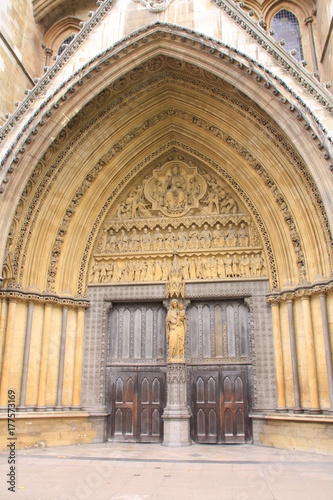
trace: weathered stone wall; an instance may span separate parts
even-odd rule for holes
[[[33,79],[42,75],[44,63],[44,56],[42,46],[41,48],[42,27],[36,24],[33,15],[31,2],[22,0],[2,0],[0,3],[0,126],[6,121],[5,113],[12,113],[15,109],[15,101],[22,101],[25,96],[24,91],[32,88],[34,84]]]

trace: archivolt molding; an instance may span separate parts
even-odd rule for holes
[[[281,194],[263,167],[258,164],[256,159],[246,149],[241,146],[231,137],[227,135],[222,131],[210,124],[201,120],[194,116],[187,115],[178,110],[175,115],[193,123],[211,133],[222,138],[223,141],[236,150],[239,154],[247,159],[270,187],[277,202],[280,206],[290,230],[296,253],[301,273],[300,280],[305,280],[304,267],[304,260],[299,237],[296,227],[289,210]],[[98,163],[87,176],[83,184],[78,190],[70,205],[68,206],[63,220],[60,226],[54,247],[52,253],[52,257],[49,269],[49,274],[48,285],[52,291],[53,282],[62,244],[70,219],[75,212],[79,202],[83,195],[106,163],[112,158],[108,156]],[[59,165],[59,159],[50,169],[56,172],[52,178],[52,172],[49,170],[44,180],[39,186],[39,195],[43,196],[39,201],[36,193],[30,206],[31,215],[38,202],[42,203],[51,187],[55,175],[59,175],[59,168],[62,169],[64,164]],[[23,223],[21,230],[21,235],[17,244],[14,256],[14,269],[17,270],[18,262],[21,254],[21,250],[26,232],[29,224],[31,217]],[[131,131],[125,139],[114,145],[114,151],[121,151],[128,142],[128,137],[136,138],[138,131]],[[29,240],[29,235],[26,239],[20,269],[21,267],[19,281],[21,281],[23,273],[24,261]],[[54,144],[62,146],[66,133],[64,131]],[[40,161],[34,174],[34,178],[37,179],[41,172],[42,164]],[[71,142],[71,148],[76,144],[81,144],[83,139],[79,141],[76,136]],[[32,188],[31,182],[25,192],[26,195]],[[36,221],[40,208],[38,208],[33,221]],[[165,114],[164,119],[175,113],[171,112],[169,114]],[[67,145],[65,151],[69,152],[72,149]],[[67,160],[75,153],[72,150]],[[142,133],[148,125],[144,124]],[[30,235],[33,228],[33,223],[30,229]],[[63,153],[60,159],[62,160],[65,155]],[[96,124],[95,119],[92,123]],[[101,95],[105,96],[105,92]],[[100,95],[97,100],[101,98]]]
[[[258,127],[266,126],[267,134],[276,138],[274,141],[275,145],[280,148],[284,155],[291,157],[294,168],[302,170],[302,174],[307,177],[307,183],[314,194],[315,204],[319,204],[319,212],[324,219],[322,226],[325,232],[324,227],[329,235],[329,228],[327,218],[317,189],[306,167],[294,149],[290,145],[285,138],[272,124],[268,119],[264,118],[256,108],[242,102],[242,98],[237,97],[241,94],[232,95],[232,87],[223,82],[223,86],[228,90],[217,91],[217,86],[205,83],[192,76],[190,77],[181,77],[182,84],[191,84],[197,87],[201,87],[201,91],[210,94],[214,91],[214,98],[229,102],[229,105],[237,106],[240,113],[240,111],[249,119],[255,119]],[[111,94],[110,89],[106,89],[95,98],[96,103],[92,101],[83,108],[79,115],[76,115],[73,119],[59,135],[44,157],[45,162],[52,157],[57,148],[66,146],[57,162],[58,164],[51,166],[55,172],[56,168],[67,155],[69,157],[73,155],[73,146],[82,143],[82,139],[78,141],[79,137],[75,136],[70,143],[66,143],[67,135],[78,126],[84,116],[88,116],[92,109],[96,109],[96,105],[104,105],[108,100]],[[37,204],[38,198],[47,184],[47,190],[50,190],[50,180],[52,177],[51,171],[49,171],[42,184],[39,185],[39,193],[35,195],[34,201],[30,207],[30,214],[21,229],[21,234],[20,241],[16,248],[14,259],[14,268],[17,267],[20,251],[27,228],[31,220],[31,215]],[[197,67],[179,61],[173,58],[166,58],[170,66],[185,71],[191,71],[195,74],[206,77],[205,71]],[[142,67],[138,73],[138,67],[132,71],[133,80],[142,77],[147,73],[147,67],[162,67],[166,62],[165,58],[159,57],[146,64],[146,68]],[[44,164],[42,160],[37,167],[23,194],[23,198],[18,207],[18,215],[23,212],[22,208],[24,198],[28,196],[32,189],[33,182],[38,178]],[[85,129],[97,124],[99,118],[107,113],[113,106],[108,105],[98,116],[91,119]],[[118,83],[114,82],[112,90],[125,91],[125,85],[126,77],[123,77]],[[136,94],[147,91],[145,88],[151,86],[151,82],[147,82],[135,89]],[[278,203],[286,209],[280,194],[275,191],[273,185],[271,190],[275,193]],[[82,197],[82,189],[85,190],[89,184],[90,180],[88,175],[85,185],[78,191],[77,196]],[[181,78],[176,73],[172,72],[167,75],[175,82]],[[247,151],[242,151],[242,148],[238,147],[241,156],[252,155]],[[293,223],[291,223],[292,238],[296,238]],[[120,107],[125,104],[116,100],[116,104],[115,108]],[[127,99],[133,98],[133,93],[125,93]],[[200,120],[194,116],[192,121],[200,124]],[[214,126],[206,127],[214,134]],[[230,136],[227,141],[232,144],[233,140]],[[159,84],[160,75],[154,83]],[[15,218],[14,226],[18,221],[19,216]],[[288,217],[289,213],[287,209],[284,216]],[[86,130],[80,126],[80,133]],[[72,213],[72,207],[68,207],[69,213]],[[13,237],[14,228],[10,235],[10,239]],[[78,202],[73,199],[73,207]],[[47,196],[45,190],[43,200]],[[214,77],[217,82],[221,81],[216,77]],[[237,148],[237,143],[232,146]],[[262,175],[267,178],[264,172]],[[64,223],[66,226],[66,219]]]
[[[6,184],[11,173],[29,144],[33,141],[34,137],[51,116],[53,107],[57,109],[63,100],[64,101],[95,72],[99,73],[112,63],[116,64],[120,57],[125,56],[132,51],[136,51],[148,43],[154,43],[154,40],[169,38],[174,43],[187,44],[190,49],[195,48],[207,52],[208,57],[224,59],[231,64],[237,63],[240,72],[250,76],[255,76],[258,82],[261,82],[285,103],[289,100],[291,112],[297,110],[299,118],[305,120],[318,142],[318,147],[325,148],[327,140],[332,145],[333,141],[331,137],[327,136],[327,130],[314,113],[296,92],[287,85],[284,81],[261,64],[234,48],[192,30],[167,23],[156,22],[133,33],[117,43],[109,49],[95,57],[72,75],[44,100],[42,104],[30,117],[8,149],[2,159],[0,166],[4,168],[8,160],[13,156],[13,160],[7,168],[7,175],[1,180]],[[111,7],[114,1],[106,0],[88,24],[81,31],[60,57],[58,61],[50,68],[0,130],[0,143],[8,135],[19,120],[31,107],[34,102],[46,89],[48,84],[57,74],[88,35],[89,31],[95,26]],[[333,111],[332,96],[316,81],[315,97],[331,111]],[[306,82],[310,75],[299,75],[296,70],[295,78],[302,83]],[[58,94],[64,92],[61,98],[52,104]],[[331,153],[329,148],[326,153],[327,159],[331,158]],[[33,129],[25,140],[24,136],[29,129]],[[23,137],[21,145],[17,150],[17,145]],[[0,193],[5,189],[2,182]],[[238,11],[242,10],[238,7],[233,6]],[[276,81],[280,85],[279,89],[276,85]],[[311,120],[311,125],[308,120],[307,115]],[[51,107],[44,112],[47,106]]]

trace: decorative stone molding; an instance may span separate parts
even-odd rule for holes
[[[318,282],[314,283],[303,286],[291,287],[284,291],[282,290],[278,292],[274,292],[266,294],[266,299],[267,303],[276,303],[292,301],[306,297],[310,297],[317,295],[325,295],[333,290],[333,280],[332,278]]]
[[[90,307],[90,302],[87,298],[81,297],[75,297],[71,298],[67,297],[63,297],[54,294],[40,293],[21,290],[9,288],[0,290],[0,298],[11,300],[15,300],[27,303],[30,302],[46,304],[47,303],[77,309],[82,308],[86,309]]]
[[[317,79],[309,73],[278,43],[271,37],[267,33],[263,27],[261,27],[261,23],[257,23],[251,19],[236,2],[229,0],[212,0],[219,6],[261,46],[270,54],[274,57],[278,64],[284,68],[323,105],[330,111],[333,111],[332,100],[332,96],[324,87],[320,85]]]
[[[66,100],[68,95],[74,92],[76,87],[83,85],[85,81],[91,77],[94,71],[100,71],[103,66],[108,66],[112,58],[127,54],[129,50],[137,49],[140,45],[139,40],[144,39],[145,44],[153,39],[159,37],[163,38],[168,36],[176,42],[189,43],[194,46],[198,43],[202,50],[207,49],[207,53],[213,57],[225,58],[232,64],[238,60],[238,67],[242,70],[248,70],[244,73],[248,76],[256,76],[258,81],[264,83],[266,88],[271,90],[275,96],[281,97],[280,90],[276,86],[276,80],[290,94],[290,110],[295,111],[295,105],[291,102],[295,100],[299,103],[298,115],[308,121],[307,115],[313,118],[312,123],[308,124],[308,128],[318,128],[318,132],[314,132],[314,137],[323,137],[319,141],[325,147],[327,132],[325,127],[316,116],[314,112],[294,90],[288,87],[284,81],[262,65],[234,48],[189,29],[158,21],[126,37],[117,43],[110,49],[95,57],[74,74],[49,96],[30,118],[5,154],[0,164],[1,168],[5,164],[24,133],[40,114],[44,114],[31,134],[38,134],[38,127],[43,126],[52,113],[52,107],[58,107],[61,99]],[[0,143],[14,125],[46,87],[49,81],[54,78],[61,68],[87,35],[85,29],[89,31],[92,27],[91,23],[96,20],[102,7],[100,8],[96,14],[64,52],[59,59],[47,72],[18,108],[16,112],[10,117],[0,131]],[[17,151],[13,161],[17,163],[21,154],[25,152],[26,147],[32,139],[31,135],[23,141],[21,148]],[[326,101],[322,94],[322,90],[328,94],[327,98],[332,99],[330,94],[317,82],[317,98],[321,101]],[[45,113],[45,109],[64,88],[66,93]],[[111,6],[106,0],[102,5],[104,9]],[[286,97],[282,96],[281,102],[287,103]],[[135,43],[128,43],[135,38],[139,39]],[[332,144],[333,138],[327,137],[328,141]],[[300,76],[298,80],[303,82],[305,78]],[[328,158],[331,158],[331,152],[327,150]],[[332,101],[327,107],[333,109]],[[5,177],[3,182],[7,183],[9,178]],[[0,193],[4,190],[3,184],[0,188]],[[6,169],[14,168],[13,163]]]
[[[144,6],[145,6],[148,11],[156,13],[162,12],[166,10],[172,2],[174,0],[154,0],[156,1],[150,0],[134,0],[135,3],[140,3]]]

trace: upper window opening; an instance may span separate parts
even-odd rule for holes
[[[68,44],[69,45],[73,39],[74,37],[74,35],[72,35],[68,37],[63,41],[58,50],[58,55],[59,57],[66,48]]]
[[[299,22],[296,16],[291,12],[287,10],[283,9],[274,16],[272,20],[271,27],[275,31],[274,38],[277,40],[285,39],[285,46],[284,46],[287,51],[296,50],[295,59],[299,61],[304,59],[301,37],[300,27]]]

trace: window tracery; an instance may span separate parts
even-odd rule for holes
[[[294,55],[295,59],[299,61],[304,59],[303,49],[299,22],[296,16],[290,11],[286,9],[281,9],[273,18],[271,23],[271,27],[274,31],[274,37],[277,41],[284,40],[285,44],[284,46],[287,51],[297,51]]]

